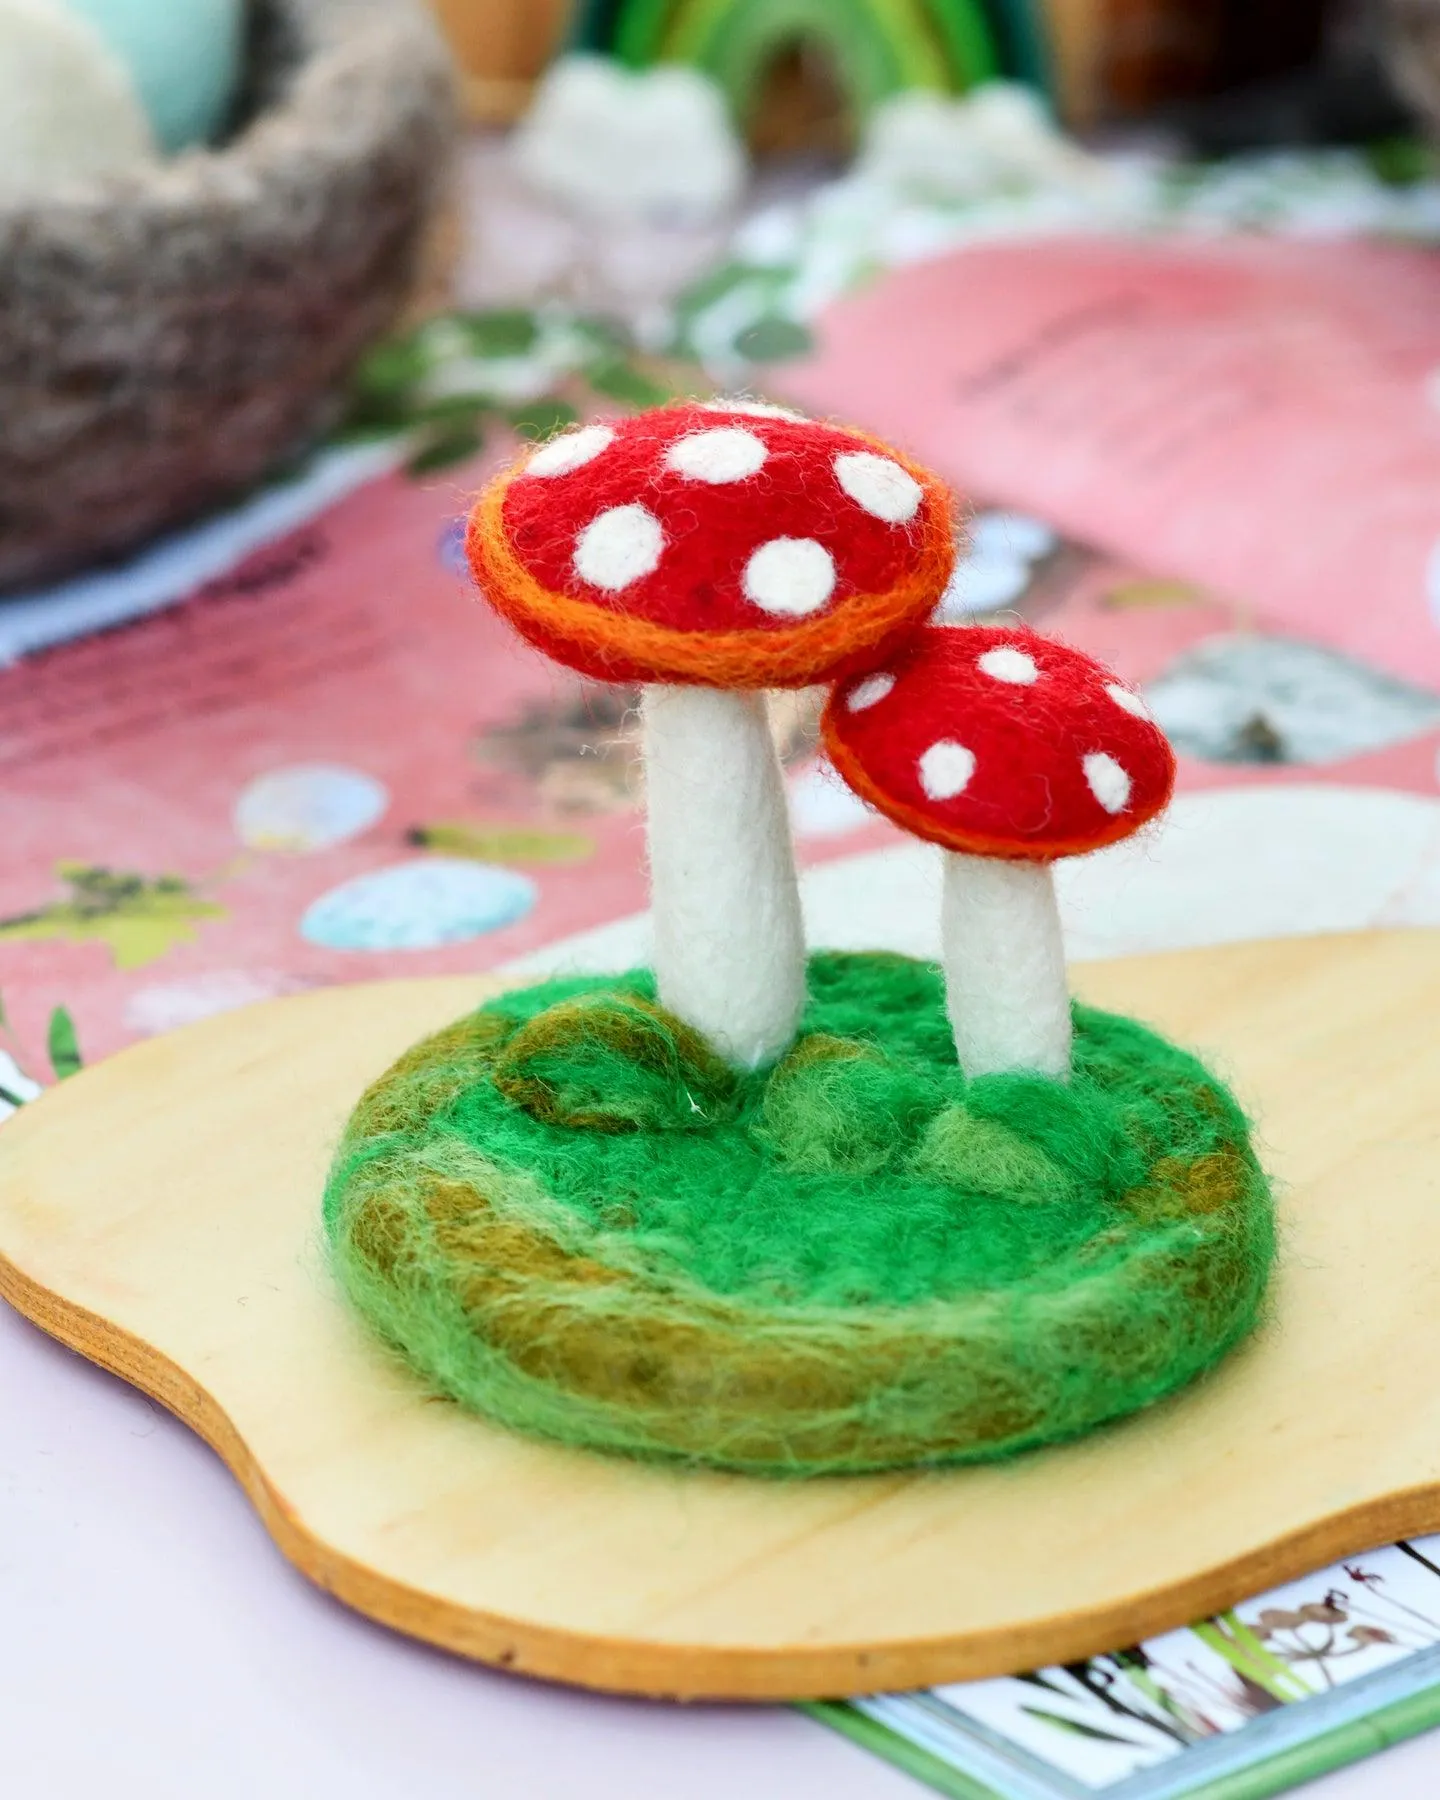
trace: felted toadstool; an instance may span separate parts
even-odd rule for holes
[[[803,934],[783,786],[759,690],[837,680],[877,666],[930,613],[953,564],[951,502],[938,479],[864,435],[769,406],[723,401],[677,405],[571,431],[540,446],[491,484],[472,513],[467,541],[472,568],[486,598],[526,639],[557,661],[598,680],[645,683],[643,702],[655,970],[660,1001],[739,1066],[757,1066],[778,1058],[793,1038],[805,997]]]
[[[1071,1023],[1062,940],[1051,866],[1056,859],[1092,851],[1131,835],[1167,805],[1175,778],[1172,749],[1137,694],[1091,657],[1027,629],[929,626],[915,634],[898,657],[835,687],[821,726],[830,761],[854,791],[904,828],[943,847],[942,958],[959,1062],[968,1076],[1018,1069],[1069,1077]]]

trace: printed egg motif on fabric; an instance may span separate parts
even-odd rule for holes
[[[855,433],[754,404],[713,402],[666,408],[606,427],[586,427],[553,440],[520,465],[505,497],[503,519],[519,562],[546,590],[589,599],[654,625],[675,625],[685,609],[699,606],[712,630],[779,630],[854,595],[884,592],[917,563],[927,491],[897,460],[866,448]]]
[[[906,829],[952,850],[1041,862],[1093,850],[1129,835],[1164,808],[1174,783],[1174,753],[1140,698],[1084,653],[1027,629],[929,626],[916,633],[882,676],[866,676],[838,688],[827,706],[822,727],[828,757],[852,789]]]

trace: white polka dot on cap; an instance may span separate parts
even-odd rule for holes
[[[686,478],[715,485],[727,484],[748,479],[762,468],[768,456],[767,446],[755,433],[742,427],[719,427],[693,433],[680,439],[670,447],[665,458],[666,467]]]
[[[870,515],[892,524],[907,523],[915,514],[924,495],[920,483],[893,459],[871,452],[848,452],[835,457],[835,474],[844,492]]]
[[[984,653],[979,657],[976,665],[981,672],[995,680],[1014,685],[1031,685],[1039,679],[1039,669],[1033,657],[1025,652],[1010,646],[1000,646]]]
[[[941,740],[932,744],[919,758],[918,771],[921,787],[930,800],[943,801],[957,797],[968,785],[976,770],[976,757],[969,748],[953,740]]]
[[[526,476],[555,477],[567,473],[586,465],[605,450],[615,438],[614,430],[606,426],[592,425],[557,436],[543,445],[532,454],[522,471]]]
[[[837,575],[831,554],[814,539],[783,537],[766,542],[751,555],[744,571],[743,587],[746,598],[765,612],[783,616],[805,616],[822,608],[833,595]]]
[[[1082,765],[1087,783],[1095,799],[1106,812],[1115,815],[1124,810],[1130,798],[1132,787],[1130,776],[1114,758],[1102,751],[1085,755]]]
[[[845,703],[849,711],[854,712],[865,710],[886,698],[896,685],[896,677],[888,672],[879,672],[861,679],[850,691]]]
[[[734,413],[749,416],[806,423],[806,415],[795,410],[775,405],[740,399],[733,400],[717,399],[702,403],[701,410],[717,413]]]
[[[1104,691],[1114,703],[1133,716],[1147,720],[1151,718],[1150,711],[1141,697],[1132,690],[1117,683],[1107,683]]]
[[[650,573],[657,567],[665,547],[665,535],[659,520],[642,505],[632,504],[603,511],[578,535],[572,564],[582,580],[608,591],[618,591]]]

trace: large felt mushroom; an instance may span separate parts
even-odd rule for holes
[[[1071,1024],[1062,939],[1051,866],[1056,859],[1099,849],[1133,833],[1165,807],[1174,784],[1174,759],[1168,742],[1136,693],[1090,656],[1027,629],[928,626],[913,636],[899,657],[835,688],[821,726],[830,761],[854,791],[904,828],[943,847],[942,956],[958,1058],[968,1076],[1023,1069],[1067,1079],[1070,1070]]]
[[[871,668],[892,653],[934,607],[953,565],[951,505],[939,480],[867,436],[779,409],[740,402],[678,404],[613,423],[588,425],[547,442],[493,482],[472,513],[467,542],[472,568],[489,602],[545,654],[597,680],[642,683],[655,970],[660,999],[738,1066],[759,1066],[779,1056],[792,1041],[805,999],[803,934],[783,784],[759,689],[807,686]]]

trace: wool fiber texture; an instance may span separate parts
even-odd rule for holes
[[[912,634],[891,661],[874,663],[863,677],[837,686],[825,710],[821,728],[828,757],[851,789],[911,833],[959,852],[1042,861],[1090,851],[1129,836],[1166,807],[1174,785],[1174,753],[1139,696],[1106,667],[1072,647],[1024,627],[926,627]]]
[[[657,1006],[649,973],[556,981],[505,994],[412,1049],[361,1098],[334,1162],[323,1209],[334,1268],[351,1301],[432,1389],[516,1430],[574,1445],[766,1475],[803,1476],[993,1458],[1074,1435],[1160,1398],[1206,1370],[1255,1324],[1275,1249],[1271,1199],[1236,1101],[1196,1059],[1133,1021],[1076,1005],[1072,1081],[1013,1073],[966,1080],[958,1068],[939,970],[897,955],[822,953],[809,960],[809,1001],[797,1044],[773,1069],[737,1075],[700,1036]]]
[[[665,1006],[703,1034],[727,1060],[745,1069],[773,1063],[793,1041],[805,1003],[805,954],[802,916],[784,785],[761,694],[651,685],[642,694],[654,966],[659,998]]]
[[[472,512],[466,542],[472,569],[484,597],[520,634],[554,660],[601,681],[682,683],[753,688],[803,686],[862,670],[890,652],[933,610],[947,582],[955,557],[952,502],[939,479],[865,434],[779,411],[718,403],[671,406],[554,438],[492,482]]]
[[[947,998],[960,1066],[970,1077],[1024,1068],[1063,1080],[1070,1078],[1072,1031],[1063,938],[1051,865],[946,852],[944,856],[941,919],[942,958]]]

